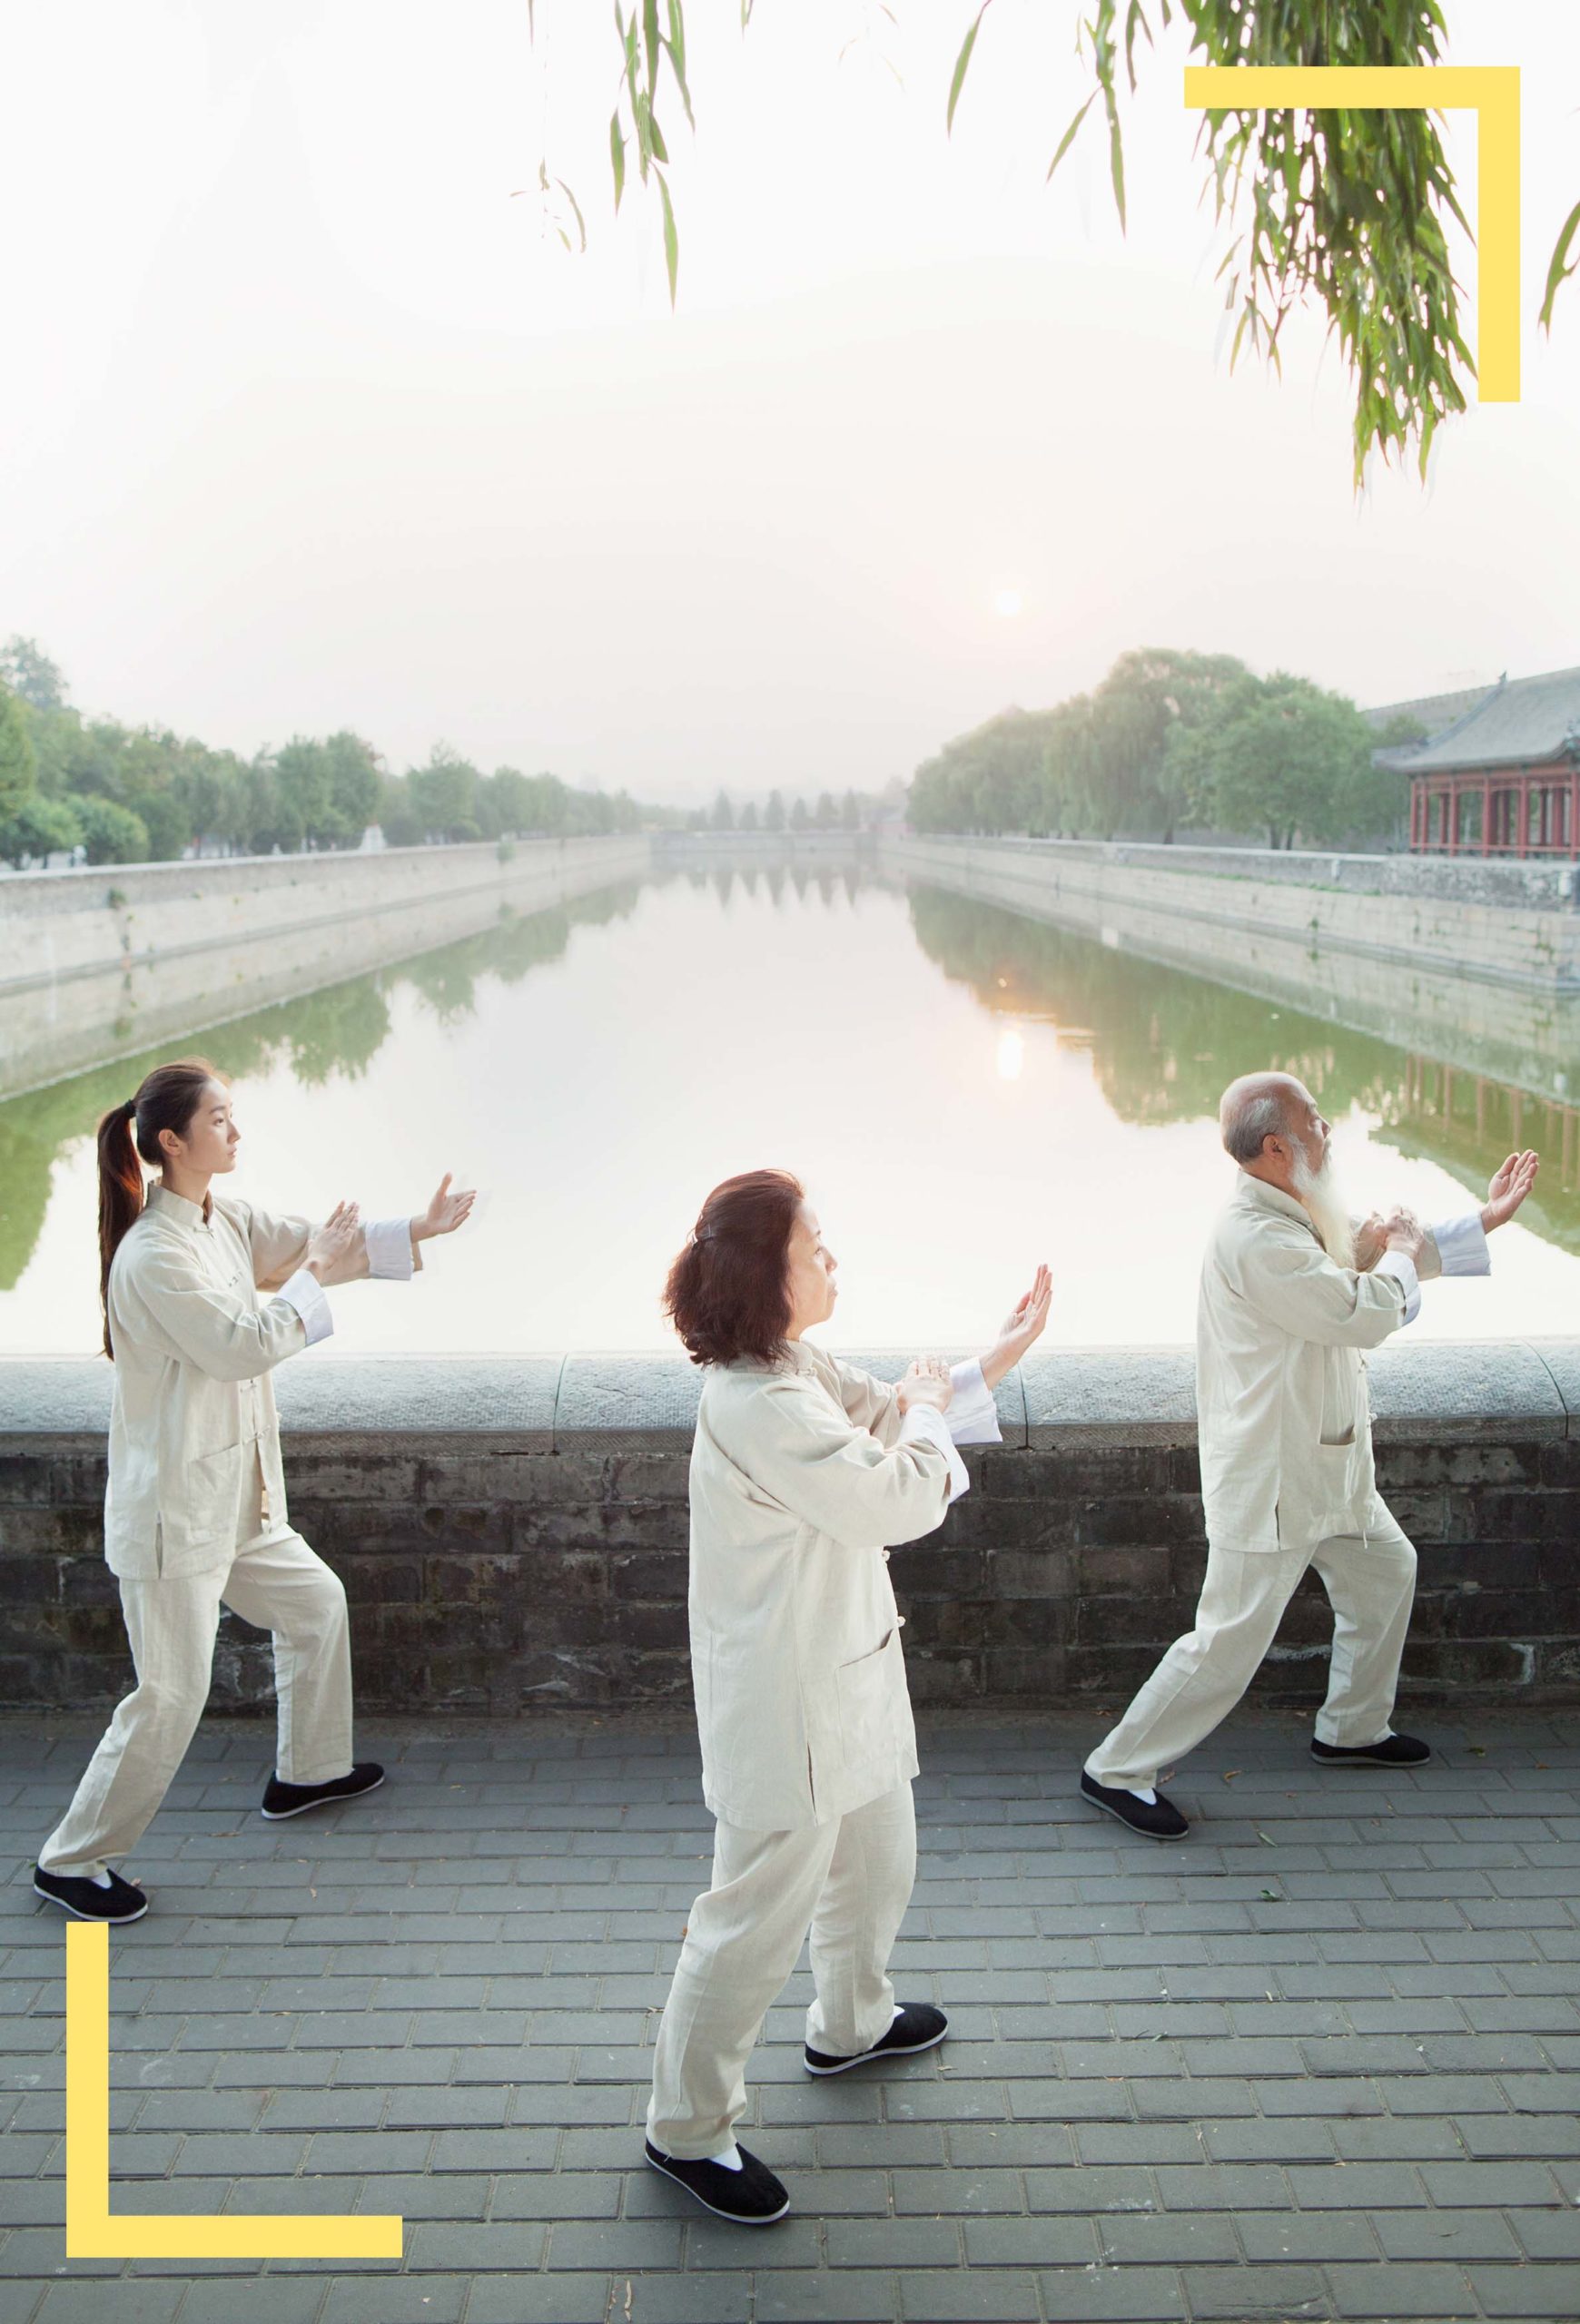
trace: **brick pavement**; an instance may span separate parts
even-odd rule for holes
[[[63,1917],[33,1898],[27,1873],[97,1730],[69,1720],[1,1723],[0,2324],[847,2324],[1061,2319],[1575,2319],[1580,2307],[1580,1716],[1411,1717],[1440,1743],[1439,1762],[1417,1774],[1318,1770],[1305,1755],[1306,1727],[1283,1712],[1240,1716],[1193,1759],[1173,1794],[1209,1819],[1177,1849],[1134,1842],[1072,1796],[1087,1726],[944,1727],[923,1738],[922,1876],[898,1952],[904,1991],[948,2006],[953,2032],[943,2050],[877,2074],[810,2083],[798,2067],[803,1970],[755,2055],[746,2137],[788,2179],[796,2210],[784,2226],[754,2233],[707,2221],[637,2162],[650,2039],[708,1840],[691,1734],[586,1718],[558,1726],[367,1719],[359,1744],[391,1762],[392,1781],[372,1800],[277,1827],[256,1817],[270,1733],[258,1720],[211,1721],[133,1863],[155,1897],[149,1919],[112,1937],[112,2206],[146,2211],[400,2211],[408,2222],[401,2263],[63,2261]]]

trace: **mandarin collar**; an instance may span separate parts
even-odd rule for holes
[[[1315,1231],[1309,1211],[1299,1200],[1267,1181],[1257,1178],[1242,1169],[1234,1200],[1241,1206],[1262,1208],[1301,1222]]]
[[[144,1197],[144,1209],[157,1212],[175,1226],[187,1233],[194,1234],[208,1226],[213,1215],[212,1195],[206,1196],[203,1206],[178,1195],[156,1179],[147,1187]]]

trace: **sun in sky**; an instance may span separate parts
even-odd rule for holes
[[[1017,587],[1006,586],[996,590],[993,599],[993,610],[998,616],[1008,619],[1018,616],[1022,609],[1023,600],[1022,591]]]

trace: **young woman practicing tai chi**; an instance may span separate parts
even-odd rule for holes
[[[288,1521],[271,1369],[333,1331],[324,1287],[363,1277],[409,1278],[420,1262],[415,1246],[462,1226],[475,1198],[443,1181],[421,1216],[360,1225],[355,1204],[340,1203],[323,1225],[272,1216],[211,1184],[234,1171],[239,1137],[223,1077],[202,1059],[162,1065],[98,1124],[101,1276],[105,1351],[114,1364],[104,1527],[106,1560],[118,1582],[138,1686],[120,1704],[64,1818],[40,1852],[34,1888],[76,1916],[117,1924],[141,1918],[146,1896],[110,1867],[136,1843],[160,1806],[189,1745],[208,1696],[221,1604],[273,1634],[279,1732],[276,1765],[261,1806],[272,1820],[370,1790],[383,1779],[377,1764],[352,1765],[351,1666],[344,1588]],[[143,1163],[161,1173],[145,1190]]]
[[[809,1933],[815,1997],[806,2022],[805,2067],[818,2076],[933,2047],[947,2032],[943,2013],[925,2002],[897,2005],[886,1965],[915,1877],[915,1836],[911,1786],[918,1765],[886,1548],[932,1532],[969,1482],[954,1444],[998,1439],[992,1389],[1044,1329],[1052,1287],[1043,1267],[985,1355],[952,1371],[937,1357],[917,1358],[895,1388],[831,1357],[802,1336],[834,1314],[835,1263],[796,1179],[766,1169],[729,1179],[713,1191],[670,1275],[665,1301],[682,1341],[705,1374],[690,1472],[690,1644],[706,1804],[717,1820],[711,1887],[695,1902],[657,2042],[645,2158],[716,2214],[746,2224],[769,2223],[790,2208],[784,2184],[732,2136],[745,2106],[745,2061]]]

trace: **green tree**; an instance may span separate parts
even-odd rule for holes
[[[422,833],[452,843],[478,839],[481,834],[477,814],[477,788],[480,779],[478,769],[454,753],[446,743],[435,743],[427,765],[410,771],[408,780],[410,805]]]
[[[1190,796],[1176,779],[1166,751],[1170,732],[1178,723],[1194,724],[1223,688],[1246,673],[1237,657],[1160,649],[1129,651],[1118,659],[1091,698],[1087,777],[1093,794],[1088,811],[1106,837],[1120,832],[1171,839],[1179,822],[1190,820]]]
[[[149,861],[148,832],[141,817],[117,802],[94,793],[77,799],[75,805],[89,864],[136,863]]]
[[[1466,226],[1434,113],[1423,108],[1275,111],[1248,106],[1208,112],[1200,141],[1204,183],[1224,245],[1219,270],[1236,323],[1231,360],[1247,346],[1278,364],[1279,337],[1290,312],[1308,303],[1326,315],[1354,382],[1353,448],[1357,483],[1368,453],[1417,448],[1422,472],[1437,425],[1464,409],[1474,364],[1461,330],[1459,295],[1447,249],[1450,222]],[[1158,33],[1178,15],[1189,26],[1193,61],[1212,65],[1431,66],[1441,59],[1447,25],[1438,0],[1080,0],[1075,29],[1087,91],[1052,152],[1051,178],[1095,104],[1106,122],[1113,193],[1122,226],[1126,210],[1121,105],[1136,89]],[[619,74],[608,138],[617,212],[632,146],[642,184],[657,183],[671,300],[676,298],[679,243],[666,165],[676,104],[695,127],[687,74],[685,0],[616,2]],[[1559,288],[1580,269],[1580,202],[1565,222],[1550,260],[1540,320],[1548,328]],[[943,111],[950,130],[992,0],[979,0],[965,31]],[[558,212],[564,194],[585,247],[583,212],[543,156],[538,181],[568,247],[568,221]]]
[[[848,788],[841,806],[840,818],[842,828],[849,832],[861,829],[861,810],[854,790]]]
[[[1370,763],[1376,734],[1352,702],[1291,674],[1278,671],[1262,680],[1248,674],[1224,687],[1195,725],[1180,728],[1172,743],[1180,777],[1220,827],[1245,832],[1265,831],[1269,847],[1292,847],[1298,836],[1318,843],[1345,837],[1358,826],[1373,831],[1378,784]]]
[[[726,792],[721,788],[716,796],[709,818],[711,829],[721,832],[729,832],[735,828],[735,815],[731,803]]]
[[[36,760],[29,724],[15,695],[7,688],[0,685],[0,819],[7,818],[35,791]]]
[[[799,832],[808,829],[811,821],[804,798],[798,795],[792,805],[789,816],[789,829]]]
[[[785,828],[786,815],[783,793],[778,788],[770,791],[764,814],[764,829],[777,833]]]
[[[83,832],[80,820],[70,800],[46,798],[36,793],[24,800],[7,819],[0,822],[0,856],[21,871],[30,862],[41,866],[51,853],[74,849],[82,842]]]
[[[737,826],[743,832],[755,832],[760,827],[759,811],[755,802],[747,801],[742,809]]]
[[[188,815],[181,801],[171,791],[155,792],[142,801],[136,812],[145,828],[148,860],[153,862],[179,861],[192,836]]]
[[[815,828],[825,831],[834,828],[837,822],[837,812],[832,793],[825,790],[818,797],[814,815]]]
[[[51,712],[64,708],[65,701],[65,688],[60,667],[44,653],[35,641],[14,633],[0,649],[0,684],[37,711]]]

